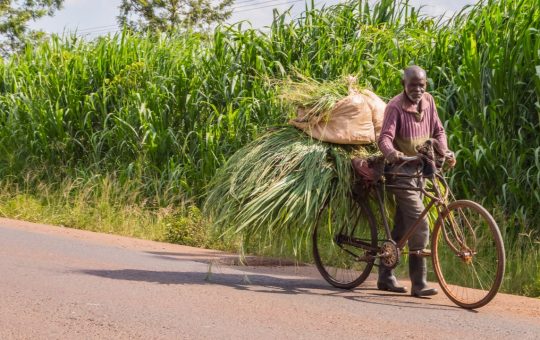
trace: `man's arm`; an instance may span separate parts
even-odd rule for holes
[[[378,141],[378,145],[385,158],[392,162],[396,160],[402,153],[396,150],[393,145],[393,141],[395,137],[397,127],[398,117],[399,112],[394,106],[388,105],[385,110],[382,128]]]

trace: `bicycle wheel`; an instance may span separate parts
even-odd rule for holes
[[[325,280],[333,286],[338,288],[347,289],[351,289],[361,284],[368,276],[372,269],[376,251],[366,250],[350,244],[353,243],[361,243],[374,248],[377,246],[377,230],[374,217],[370,210],[365,204],[361,204],[352,223],[341,230],[333,230],[332,225],[332,218],[327,218],[326,213],[319,218],[312,235],[312,243],[314,260],[317,268]]]
[[[442,289],[453,302],[464,308],[472,309],[481,307],[490,302],[497,293],[503,278],[505,266],[505,254],[503,241],[498,227],[492,216],[480,205],[474,202],[465,200],[459,200],[449,204],[447,210],[443,211],[434,229],[432,243],[433,267]]]

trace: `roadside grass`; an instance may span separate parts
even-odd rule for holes
[[[521,295],[540,298],[540,238],[537,232],[536,233],[520,234],[513,240],[507,241],[506,250],[507,257],[505,278],[501,289],[502,291]]]
[[[238,242],[221,237],[209,228],[203,218],[199,209],[193,203],[187,202],[177,206],[150,207],[147,201],[140,199],[141,193],[136,183],[120,184],[111,175],[87,179],[67,180],[55,185],[45,182],[36,182],[28,177],[26,183],[20,184],[8,179],[0,182],[0,216],[33,222],[49,224],[96,232],[112,234],[197,247],[233,251],[238,251]]]

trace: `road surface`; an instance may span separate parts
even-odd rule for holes
[[[473,312],[456,307],[442,293],[432,299],[420,299],[375,290],[373,278],[354,291],[335,290],[326,283],[312,266],[275,265],[274,261],[260,261],[253,266],[235,266],[235,255],[214,251],[5,219],[0,219],[0,339],[129,338],[159,339],[164,338],[189,339],[346,339],[378,338],[451,339],[540,339],[540,300],[500,294],[487,306]]]

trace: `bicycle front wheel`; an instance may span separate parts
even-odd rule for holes
[[[433,267],[442,289],[452,301],[463,308],[472,309],[482,307],[491,301],[497,293],[503,278],[505,266],[505,255],[504,246],[498,226],[487,210],[477,203],[466,200],[458,200],[448,205],[447,210],[443,211],[434,229],[432,243]]]
[[[340,230],[335,230],[330,211],[320,216],[314,229],[312,236],[313,255],[316,266],[323,278],[334,287],[345,289],[351,289],[361,284],[369,275],[373,267],[377,244],[377,230],[374,217],[366,203],[361,203],[356,212],[357,215],[350,224],[345,226]],[[365,248],[373,248],[371,250]]]

